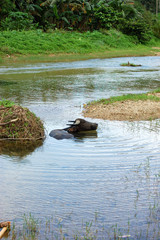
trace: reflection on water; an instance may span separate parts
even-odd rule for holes
[[[82,231],[82,223],[94,221],[93,226],[98,230],[97,235],[99,239],[110,234],[109,239],[114,239],[114,229],[120,231],[119,235],[131,235],[131,239],[136,239],[136,234],[141,239],[155,239],[159,231],[159,207],[160,145],[160,125],[159,120],[152,121],[128,122],[108,121],[96,119],[98,125],[97,134],[81,135],[75,136],[75,140],[67,140],[59,141],[48,136],[42,146],[28,152],[29,146],[24,150],[18,145],[19,156],[24,153],[22,161],[18,161],[19,157],[15,153],[16,146],[11,146],[11,151],[4,149],[0,156],[1,180],[0,190],[3,194],[0,202],[1,220],[15,220],[21,225],[21,216],[25,213],[30,213],[44,222],[49,218],[57,219],[52,226],[62,226],[65,238],[72,239],[76,230],[81,233],[86,230],[85,226]],[[144,57],[140,58],[127,58],[99,59],[69,63],[56,63],[4,66],[0,67],[0,83],[4,82],[0,87],[0,98],[8,98],[27,107],[43,120],[48,133],[54,129],[63,129],[67,121],[81,117],[84,103],[96,99],[130,93],[140,93],[153,90],[160,86],[159,78],[160,68],[160,57]],[[143,65],[139,68],[124,68],[119,65],[127,61]],[[42,226],[42,234],[46,233]],[[51,233],[47,237],[52,240]],[[88,119],[91,123],[94,119]]]
[[[85,138],[89,139],[88,138],[90,139],[93,138],[97,138],[98,136],[97,131],[86,131],[88,132],[83,132],[75,133],[74,136],[78,142],[78,140],[82,140],[82,142]]]
[[[12,157],[12,156],[16,156],[22,158],[35,151],[35,149],[43,145],[43,141],[42,140],[32,141],[15,141],[1,140],[0,143],[0,155],[8,155]]]
[[[121,67],[120,64],[126,61],[125,58],[101,60],[93,60],[68,63],[52,63],[27,65],[15,65],[8,67],[0,67],[0,80],[3,85],[1,89],[1,96],[9,98],[12,96],[12,100],[20,103],[33,102],[39,102],[54,101],[58,99],[66,99],[67,94],[67,100],[78,95],[77,97],[82,98],[88,96],[89,99],[96,99],[100,97],[106,97],[128,93],[145,92],[159,87],[159,61],[158,57],[142,58],[127,58],[137,64],[141,63],[142,67],[132,68]],[[8,84],[12,84],[12,87],[4,84]]]
[[[0,81],[0,86],[10,85],[15,84],[17,83],[15,82],[8,81],[0,80]]]

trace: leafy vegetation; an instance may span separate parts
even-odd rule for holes
[[[27,30],[33,28],[34,24],[33,23],[33,17],[27,13],[19,12],[10,12],[6,18],[1,23],[1,27],[2,29],[13,30],[19,30],[19,29],[23,30]]]
[[[143,47],[139,45],[135,46],[136,40],[133,36],[128,36],[123,34],[119,31],[113,29],[106,31],[107,30],[89,32],[89,31],[82,33],[73,31],[73,32],[64,31],[56,30],[51,33],[45,33],[41,30],[27,31],[6,31],[0,32],[0,40],[1,44],[0,49],[0,55],[9,54],[9,55],[16,54],[48,54],[63,53],[86,54],[107,51],[113,48],[117,49],[116,55],[118,54],[118,49],[125,49]],[[152,39],[152,46],[160,44],[160,43],[156,43],[156,39]],[[139,50],[136,51],[140,54]]]
[[[58,29],[63,29],[71,31],[74,30],[82,32],[87,31],[91,31],[103,29],[108,30],[113,28],[128,35],[134,36],[137,40],[137,42],[144,43],[148,42],[154,34],[158,37],[160,37],[160,19],[155,16],[155,1],[153,0],[146,1],[140,0],[131,1],[125,0],[53,0],[35,0],[37,1],[29,0],[28,1],[22,0],[10,1],[12,0],[1,0],[0,12],[1,16],[0,23],[0,29],[4,31],[9,30],[17,30],[21,31],[26,30],[41,29],[45,32]]]
[[[75,32],[71,32],[56,31],[52,34],[43,32],[40,30],[36,31],[32,31],[22,32],[15,31],[9,32],[10,31],[0,32],[0,40],[1,44],[0,48],[0,52],[5,53],[5,52],[9,54],[18,53],[22,54],[31,53],[35,54],[38,53],[59,53],[63,52],[72,53],[85,53],[95,51],[101,51],[106,50],[110,47],[116,47],[120,39],[121,47],[132,46],[134,45],[127,36],[124,36],[120,33],[115,31],[111,31],[106,34],[102,34],[101,32],[95,31],[91,33],[89,32],[81,33]],[[116,35],[117,39],[114,37],[112,35]],[[114,40],[115,41],[111,41],[113,37]],[[34,41],[37,44],[33,44]]]

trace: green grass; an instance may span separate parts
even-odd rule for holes
[[[2,99],[1,101],[0,99],[0,106],[5,107],[13,107],[11,106],[15,105],[15,103],[11,101],[6,99]]]
[[[142,55],[148,55],[151,49],[151,46],[160,46],[160,41],[154,38],[146,45],[137,44],[137,40],[133,37],[125,35],[120,32],[113,29],[108,31],[98,31],[79,33],[81,32],[71,32],[56,30],[49,33],[45,33],[40,30],[28,31],[0,31],[0,63],[2,62],[2,58],[7,57],[14,55],[23,56],[33,58],[36,62],[40,57],[42,62],[45,58],[49,61],[54,58],[58,57],[57,61],[65,57],[70,60],[80,59],[84,59],[86,54],[90,59],[97,56],[101,57],[127,56],[131,55],[135,56]],[[51,55],[48,57],[46,56]]]
[[[8,32],[10,31],[1,32],[0,35],[0,39],[1,45],[0,50],[2,53],[13,54],[41,54],[48,53],[46,54],[55,53],[83,53],[92,52],[94,48],[97,49],[95,44],[97,43],[97,40],[94,40],[94,42],[90,42],[94,39],[94,34],[90,35],[87,36],[87,33],[83,34],[79,33],[73,33],[56,31],[53,33],[43,33],[42,31],[36,30],[38,31],[24,31],[20,32],[16,31]],[[98,49],[100,49],[99,44],[97,45]]]
[[[35,31],[24,31],[20,32],[16,31],[8,31],[0,32],[0,43],[1,41],[0,51],[1,53],[14,54],[18,53],[19,54],[28,54],[61,53],[88,53],[102,51],[107,50],[111,47],[117,48],[117,46],[124,48],[133,46],[134,44],[128,36],[126,36],[119,32],[115,31],[110,31],[106,34],[102,33],[98,31],[81,33],[77,32],[54,31],[53,33],[45,33],[39,30]]]
[[[156,89],[150,93],[160,93],[160,88]]]
[[[95,101],[90,102],[89,104],[95,104],[99,103],[106,104],[111,104],[117,102],[121,102],[129,100],[132,101],[140,101],[138,100],[144,101],[148,100],[155,101],[160,101],[160,98],[156,96],[152,95],[149,94],[153,93],[157,93],[160,92],[160,89],[156,89],[155,91],[149,93],[135,94],[128,94],[120,96],[115,96],[111,97],[108,99],[102,99]]]

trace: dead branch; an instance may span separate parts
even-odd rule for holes
[[[2,126],[15,122],[19,120],[17,117],[16,119],[14,119],[8,122],[4,123],[0,123],[0,126]]]

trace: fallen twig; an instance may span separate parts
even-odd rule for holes
[[[19,120],[17,117],[16,119],[14,119],[8,122],[4,123],[0,123],[0,126],[2,126],[15,122]]]

